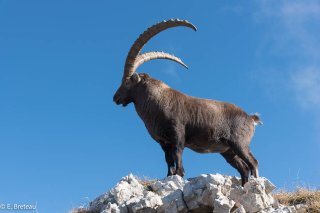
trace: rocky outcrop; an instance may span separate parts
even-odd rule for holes
[[[108,192],[100,196],[89,204],[89,211],[93,212],[108,213],[185,213],[189,212],[196,213],[227,213],[231,212],[238,213],[287,213],[296,212],[295,208],[280,205],[272,196],[271,193],[276,187],[266,178],[252,178],[242,188],[240,179],[236,177],[228,176],[217,174],[206,174],[185,180],[179,176],[172,176],[168,177],[163,180],[151,181],[142,181],[130,174],[120,180],[115,187]]]

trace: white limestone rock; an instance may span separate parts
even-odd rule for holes
[[[271,182],[264,178],[250,178],[248,182],[242,187],[239,186],[232,189],[231,190],[230,198],[236,202],[236,203],[240,203],[244,208],[246,212],[258,212],[269,207],[272,207],[275,202],[271,194],[269,193],[275,188],[274,186]]]
[[[115,203],[111,204],[113,203],[108,203],[106,207],[101,213],[120,213],[120,209],[118,207]]]
[[[162,208],[159,209],[159,212],[168,212],[173,213],[184,212],[188,212],[188,207],[187,207],[183,197],[183,191],[180,189],[179,189],[175,191],[162,198],[163,204]]]
[[[162,205],[164,205],[160,196],[152,192],[149,191],[145,193],[143,198],[138,202],[134,205],[133,204],[132,209],[133,213],[146,212],[156,212],[158,207]]]
[[[174,175],[172,176],[167,177],[163,180],[159,180],[150,185],[152,186],[151,187],[154,192],[161,196],[165,196],[179,189],[182,190],[184,185],[186,181],[181,177],[177,175]]]
[[[234,205],[235,203],[234,201],[230,200],[225,196],[221,193],[217,193],[216,197],[214,201],[214,205],[213,213],[229,213]]]
[[[115,187],[108,192],[100,196],[90,203],[89,210],[104,213],[177,213],[198,212],[229,213],[231,210],[236,213],[296,213],[296,207],[281,206],[272,196],[271,193],[276,187],[266,178],[250,178],[248,182],[242,187],[240,178],[236,177],[226,176],[219,174],[204,174],[197,177],[185,180],[179,176],[171,176],[164,179],[152,182],[147,186],[140,183],[139,179],[131,174],[121,179]]]
[[[116,202],[116,203],[120,204],[124,203],[129,200],[133,198],[138,198],[138,199],[143,197],[144,186],[139,182],[137,178],[135,178],[131,173],[129,176],[123,177],[120,181],[111,191],[111,195],[113,195]]]

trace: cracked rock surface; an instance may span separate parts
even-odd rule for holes
[[[94,212],[107,213],[208,213],[227,213],[231,212],[238,213],[291,213],[296,212],[294,207],[280,205],[274,199],[270,193],[276,188],[268,179],[262,177],[258,178],[251,178],[242,188],[240,178],[218,174],[204,174],[197,177],[185,180],[179,176],[171,176],[161,180],[145,182],[130,174],[119,181],[114,188],[95,199],[89,205],[89,210]]]

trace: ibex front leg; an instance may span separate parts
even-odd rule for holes
[[[185,173],[184,170],[182,160],[183,147],[182,147],[178,145],[178,146],[174,148],[174,153],[173,151],[174,158],[175,164],[176,162],[176,172],[175,174],[180,176],[183,177]]]
[[[184,170],[182,160],[182,155],[184,147],[185,140],[184,133],[184,128],[175,124],[170,124],[171,128],[166,129],[165,136],[168,138],[164,141],[160,141],[161,146],[165,153],[165,157],[168,167],[168,171],[167,176],[176,175],[178,175],[182,177],[184,176]]]
[[[173,153],[173,148],[172,144],[168,144],[160,143],[162,148],[165,153],[165,158],[168,168],[167,176],[170,176],[175,174],[176,173],[175,164]]]
[[[172,138],[173,150],[173,155],[176,166],[176,172],[175,174],[180,176],[183,177],[185,173],[184,170],[182,160],[182,155],[185,143],[185,130],[183,125],[176,124],[174,127],[174,133]]]

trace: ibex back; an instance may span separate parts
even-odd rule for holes
[[[185,146],[199,153],[220,153],[227,161],[232,166],[238,170],[241,176],[243,185],[247,182],[250,172],[254,177],[258,177],[258,162],[254,157],[249,147],[256,125],[261,123],[260,118],[256,115],[249,115],[237,106],[229,103],[191,97],[171,88],[166,84],[143,73],[138,74],[136,70],[142,63],[155,59],[169,59],[187,67],[180,59],[170,54],[162,52],[149,52],[141,54],[140,52],[144,45],[154,36],[160,32],[169,28],[179,26],[185,26],[196,30],[195,26],[188,21],[176,19],[173,19],[155,24],[142,33],[132,46],[128,54],[126,61],[121,85],[114,95],[113,100],[118,104],[126,105],[133,103],[138,114],[143,121],[152,138],[159,143],[165,153],[165,157],[168,167],[168,176],[177,174],[184,177],[184,170],[182,162],[182,154]]]

